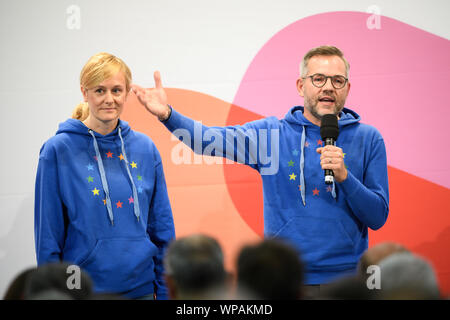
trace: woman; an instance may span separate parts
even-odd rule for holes
[[[122,60],[108,53],[100,53],[92,56],[81,71],[80,80],[81,91],[85,101],[74,110],[73,118],[61,123],[55,136],[49,139],[41,149],[37,174],[35,200],[35,239],[38,265],[55,261],[64,261],[78,265],[89,273],[94,283],[96,292],[119,293],[131,298],[151,297],[155,294],[158,299],[168,298],[163,278],[163,256],[165,248],[175,236],[173,220],[160,155],[154,143],[145,135],[131,130],[128,124],[119,118],[130,90],[131,72]]]

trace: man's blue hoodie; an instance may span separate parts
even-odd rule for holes
[[[166,246],[175,237],[172,213],[168,197],[160,155],[153,142],[145,135],[131,130],[127,122],[121,121],[113,132],[104,136],[89,129],[79,120],[70,119],[61,123],[55,136],[49,139],[43,146],[40,153],[35,192],[35,240],[38,265],[50,262],[63,261],[78,265],[90,275],[94,283],[96,292],[120,293],[132,298],[156,293],[159,299],[168,298],[163,276],[163,257]]]
[[[215,127],[206,127],[182,115],[173,109],[170,118],[164,122],[167,128],[197,153],[226,157],[232,160],[249,165],[260,172],[263,183],[264,207],[264,233],[266,237],[279,237],[292,243],[299,251],[302,259],[306,265],[306,284],[321,284],[329,282],[341,275],[355,271],[359,258],[368,247],[368,227],[375,230],[381,227],[387,219],[389,198],[386,152],[383,139],[379,132],[372,126],[360,123],[360,117],[354,111],[344,108],[338,122],[340,132],[336,145],[343,149],[345,162],[349,174],[345,181],[331,185],[324,184],[324,173],[320,165],[320,154],[316,153],[317,148],[323,146],[320,133],[320,127],[312,123],[303,116],[303,107],[293,107],[282,120],[272,117],[250,122],[241,126]]]

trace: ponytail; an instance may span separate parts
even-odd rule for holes
[[[72,118],[75,119],[82,121],[84,121],[89,115],[89,109],[88,104],[89,103],[85,102],[77,105],[75,109],[73,110],[72,114]]]

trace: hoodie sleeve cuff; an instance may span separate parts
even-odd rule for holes
[[[171,105],[168,104],[167,106],[168,106],[170,110],[169,115],[167,118],[168,119],[162,120],[160,121],[163,123],[165,123],[170,120],[170,117],[171,119],[173,109]]]
[[[169,118],[161,122],[168,130],[172,132],[177,129],[180,128],[184,128],[189,130],[189,128],[193,127],[194,120],[193,122],[193,120],[186,117],[177,112],[172,106],[170,106],[171,110],[171,114],[170,114]]]

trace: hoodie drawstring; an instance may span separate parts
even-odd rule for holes
[[[102,159],[100,154],[98,144],[94,133],[90,128],[89,132],[93,138],[93,142],[99,169],[100,173],[101,180],[103,188],[106,198],[106,204],[109,217],[112,225],[114,225],[114,219],[108,185]],[[124,143],[121,133],[121,128],[122,127],[118,126],[118,132],[121,142],[121,148],[124,159],[127,172],[132,186],[133,194],[134,214],[139,222],[140,216],[140,212],[139,201],[136,187],[130,171],[128,165],[129,165],[125,150]]]
[[[304,175],[304,154],[305,136],[306,136],[305,131],[305,127],[303,126],[301,142],[301,147],[300,166],[300,175],[301,185],[300,189],[303,205],[306,206],[305,186]]]
[[[306,206],[305,184],[304,173],[304,150],[306,137],[305,126],[302,126],[301,148],[300,163],[300,181],[301,185],[300,189],[302,201],[304,206]],[[336,199],[336,195],[335,184],[334,179],[333,182],[331,194],[334,199]]]
[[[134,213],[138,221],[139,221],[140,217],[140,212],[139,201],[136,187],[130,171],[129,168],[128,161],[125,150],[124,143],[121,133],[121,128],[119,125],[118,130],[118,132],[121,142],[122,155],[123,155],[126,166],[127,172],[132,186],[133,194]]]
[[[336,199],[335,183],[334,179],[333,178],[333,184],[331,193],[333,198]]]
[[[101,155],[100,154],[97,142],[95,136],[94,132],[90,129],[89,128],[89,132],[93,138],[94,149],[95,149],[97,161],[100,173],[102,184],[106,198],[106,204],[109,217],[110,220],[112,225],[114,225],[114,220],[111,202],[108,185],[104,168]]]

